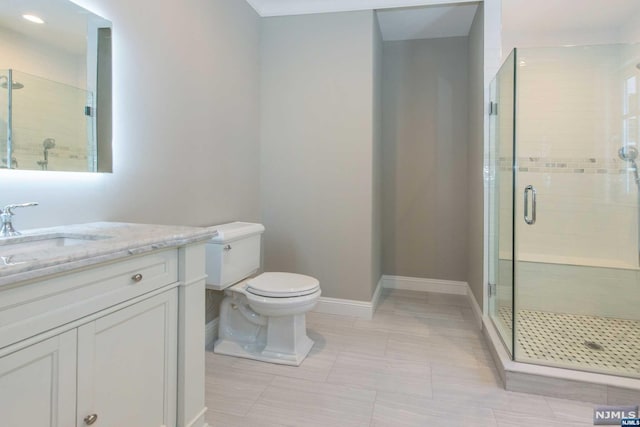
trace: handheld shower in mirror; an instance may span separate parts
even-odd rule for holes
[[[48,170],[48,154],[49,150],[55,147],[55,139],[53,138],[46,138],[43,142],[43,147],[44,151],[43,154],[44,160],[40,161],[36,162],[42,169],[44,171]]]
[[[631,166],[632,171],[633,171],[636,184],[640,187],[640,180],[638,172],[638,167],[636,163],[636,159],[638,158],[638,151],[636,147],[632,146],[623,146],[618,150],[618,154],[620,159],[628,162]]]
[[[43,142],[43,147],[46,151],[55,147],[55,139],[51,138],[46,138]]]

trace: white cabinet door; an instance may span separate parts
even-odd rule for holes
[[[72,330],[12,353],[0,358],[0,424],[4,427],[22,427],[27,426],[60,427],[74,426],[76,421],[76,330]]]
[[[177,344],[177,290],[173,289],[103,317],[78,329],[78,402],[77,427],[89,424],[100,427],[150,427],[173,426],[176,420]],[[96,416],[93,424],[87,417]]]

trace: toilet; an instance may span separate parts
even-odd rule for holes
[[[206,245],[206,257],[207,289],[224,290],[224,297],[221,303],[218,338],[214,344],[214,352],[222,354],[287,365],[300,365],[315,343],[307,336],[305,314],[315,306],[321,294],[318,280],[307,275],[279,272],[267,272],[255,275],[259,269],[261,257],[261,236],[265,229],[261,224],[236,222],[212,227],[218,232]]]

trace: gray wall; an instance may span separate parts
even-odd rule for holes
[[[372,296],[378,283],[378,281],[382,274],[382,189],[383,184],[382,179],[382,88],[383,54],[383,45],[382,36],[378,22],[377,15],[374,15],[373,26],[373,146],[372,159],[373,163],[372,176],[373,197],[372,204],[372,284]]]
[[[280,270],[312,275],[320,280],[323,296],[366,301],[371,300],[373,284],[379,279],[373,275],[373,222],[374,187],[373,180],[373,115],[374,15],[372,11],[266,18],[262,20],[261,141],[261,196],[262,220],[266,227],[264,251],[264,269],[275,271]]]
[[[384,240],[384,273],[465,281],[466,189],[465,154],[460,152],[465,128],[466,76],[464,39],[386,44],[380,56],[380,38],[372,11],[263,19],[261,52],[259,17],[246,2],[234,0],[198,0],[156,8],[151,0],[78,0],[81,4],[113,21],[114,143],[114,174],[27,173],[2,171],[2,202],[40,201],[40,207],[20,211],[15,226],[26,228],[103,220],[174,224],[207,225],[234,220],[263,221],[267,227],[265,238],[265,267],[271,270],[297,271],[319,277],[325,296],[369,301],[380,274],[380,243]],[[380,75],[385,75],[384,105],[386,128],[380,139]],[[219,297],[208,293],[208,320],[215,316],[213,300]],[[473,274],[476,257],[469,264],[469,281]],[[260,56],[264,62],[260,88]],[[411,110],[425,114],[412,118]],[[389,94],[389,81],[397,92]],[[261,161],[259,137],[263,138]]]
[[[113,174],[1,172],[2,188],[1,203],[39,201],[41,206],[20,211],[14,220],[17,228],[28,228],[104,220],[172,224],[205,225],[237,220],[259,221],[259,104],[259,17],[246,2],[235,0],[191,0],[187,2],[166,2],[160,7],[152,0],[84,0],[79,3],[111,20],[113,25],[114,126],[113,130],[114,162]],[[209,301],[207,318],[215,316],[213,303]]]
[[[484,114],[485,110],[484,95],[484,7],[481,2],[478,7],[469,35],[469,94],[468,159],[467,171],[468,175],[468,208],[467,213],[468,235],[468,250],[467,281],[480,307],[483,308],[484,292],[484,279],[483,275],[484,257],[484,181],[483,176],[484,154]]]
[[[468,72],[468,37],[435,39],[389,42],[384,42],[383,71],[383,269],[384,274],[426,278],[467,281],[467,196],[468,176],[467,172]]]
[[[167,3],[160,7],[152,0],[83,0],[77,2],[113,21],[114,174],[100,174],[21,172],[2,171],[2,202],[39,201],[40,207],[22,210],[16,217],[15,226],[25,228],[104,220],[173,224],[204,225],[236,219],[259,220],[259,146],[258,139],[259,107],[256,101],[259,96],[259,17],[246,2],[234,0],[193,0],[177,3]]]

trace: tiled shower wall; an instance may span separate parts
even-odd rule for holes
[[[640,303],[640,293],[636,290],[640,281],[640,272],[636,270],[581,266],[557,263],[546,263],[519,261],[516,266],[517,270],[516,286],[517,290],[517,310],[521,309],[550,312],[619,318],[631,320],[640,320],[640,311],[636,310]],[[511,288],[505,283],[496,290],[501,307],[510,307]],[[503,259],[499,266],[503,278],[511,275],[511,263]]]
[[[638,265],[637,205],[637,190],[632,173],[624,162],[613,159],[597,159],[591,164],[575,159],[564,159],[554,162],[548,159],[536,162],[526,158],[518,158],[518,164],[532,164],[536,166],[518,166],[518,185],[516,195],[516,223],[518,256],[520,260],[619,268],[637,269]],[[525,225],[523,188],[528,185],[533,185],[537,195],[537,217],[534,226]]]
[[[635,66],[639,58],[637,47],[611,45],[585,48],[523,49],[518,51],[517,64],[516,149],[517,179],[515,191],[518,307],[573,313],[583,312],[628,318],[632,315],[622,310],[615,311],[620,301],[637,292],[638,274],[638,190],[630,164],[618,158],[618,149],[624,145],[636,145],[638,133],[634,116],[638,111],[638,96],[624,89],[630,79],[637,81],[640,72]],[[532,184],[537,190],[537,222],[528,226],[523,219],[524,187]],[[498,158],[501,171],[511,170],[511,158]],[[501,187],[501,196],[507,200],[510,185],[505,181]],[[508,248],[510,236],[502,233],[501,248]],[[501,218],[509,217],[511,206],[502,206]]]
[[[638,265],[637,210],[637,188],[629,164],[618,158],[617,151],[624,144],[623,111],[623,90],[625,78],[639,71],[624,59],[628,53],[623,46],[603,46],[587,48],[524,49],[518,52],[517,110],[516,127],[518,177],[515,196],[517,241],[518,252],[521,260],[565,263],[637,269]],[[537,223],[531,227],[523,221],[523,189],[531,184],[537,189]],[[511,159],[501,158],[500,168],[510,168]],[[508,186],[502,185],[502,191],[508,191]],[[509,247],[506,242],[500,247]]]

